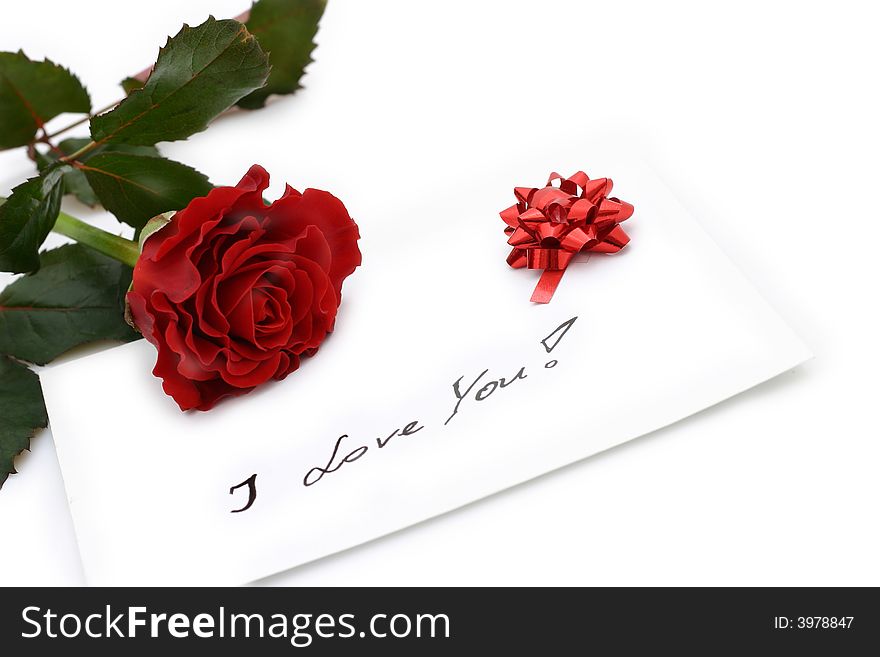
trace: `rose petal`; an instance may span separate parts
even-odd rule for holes
[[[272,221],[267,227],[270,239],[279,241],[294,240],[310,226],[316,227],[323,234],[331,253],[331,265],[328,273],[336,293],[337,299],[341,299],[341,289],[343,280],[361,264],[361,254],[357,245],[359,234],[358,228],[341,201],[328,192],[307,188],[301,197],[291,197],[279,199],[269,208],[268,215]]]

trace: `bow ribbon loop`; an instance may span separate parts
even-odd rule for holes
[[[556,172],[550,174],[547,184],[542,188],[514,187],[517,203],[499,213],[506,225],[505,232],[513,249],[506,260],[511,267],[543,270],[530,301],[548,304],[561,280],[562,275],[575,255],[582,252],[615,253],[629,243],[629,238],[619,224],[633,215],[634,208],[630,203],[608,196],[614,184],[610,178],[590,179],[582,170],[565,179]]]

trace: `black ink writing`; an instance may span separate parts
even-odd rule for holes
[[[241,508],[232,510],[231,513],[239,513],[248,510],[253,504],[256,498],[257,493],[256,488],[256,480],[257,474],[255,473],[246,480],[239,484],[234,486],[229,489],[229,494],[233,494],[236,489],[246,485],[248,486],[248,500],[245,506]]]
[[[444,423],[444,427],[458,414],[464,401],[471,398],[475,404],[485,401],[493,395],[517,381],[527,379],[526,366],[521,366],[513,377],[497,377],[485,380],[490,371],[487,367],[463,389],[464,376],[459,377],[452,385],[455,402],[451,413]],[[314,485],[326,475],[336,472],[344,465],[361,459],[369,450],[369,446],[363,443],[340,458],[340,449],[344,440],[350,437],[344,433],[336,441],[329,459],[323,467],[317,465],[308,471],[302,481],[305,487]],[[375,438],[377,449],[382,450],[392,443],[394,438],[411,436],[425,428],[418,420],[414,420],[382,437]],[[547,355],[554,351],[579,317],[575,316],[557,326],[554,330],[540,341]],[[246,505],[230,512],[237,513],[250,509],[256,498],[256,473],[243,482],[229,489],[230,494],[244,486],[248,486],[249,495]],[[544,364],[544,369],[552,369],[558,364],[559,360],[551,359]]]
[[[452,384],[453,390],[457,400],[452,413],[444,423],[444,425],[448,424],[451,419],[458,413],[459,406],[465,397],[488,372],[489,370],[485,369],[474,381],[463,394],[460,391],[460,384],[463,378],[463,376]]]
[[[346,463],[351,463],[359,459],[366,454],[369,448],[367,445],[361,445],[337,461],[337,457],[342,441],[350,436],[346,434],[339,437],[336,442],[329,460],[324,467],[314,467],[307,472],[303,480],[303,486],[309,486],[314,485],[326,475],[337,471]],[[379,449],[385,448],[394,436],[404,437],[413,435],[424,428],[417,419],[394,431],[385,438],[376,438],[376,442]]]
[[[376,438],[377,445],[380,449],[385,447],[394,436],[406,436],[413,435],[425,427],[421,426],[416,426],[420,423],[417,421],[412,421],[401,429],[395,429],[386,439]]]
[[[547,353],[551,353],[556,347],[577,319],[578,317],[576,316],[562,323],[547,336],[541,340],[541,343],[544,347]]]
[[[474,395],[474,399],[478,402],[484,401],[498,389],[503,389],[518,380],[527,379],[527,375],[524,366],[519,369],[516,375],[509,379],[503,377],[490,381],[481,387]],[[451,414],[444,424],[447,425],[454,416],[458,413],[461,403],[468,396],[471,391],[490,370],[485,369],[462,394],[460,385],[462,377],[452,384],[454,394],[456,398],[456,402]]]
[[[334,472],[340,468],[346,463],[353,462],[362,457],[368,450],[368,446],[364,445],[357,448],[344,457],[334,467],[333,464],[342,442],[348,435],[344,434],[337,439],[330,458],[325,467],[314,467],[308,471],[303,480],[303,486],[309,486],[315,484],[326,474]],[[321,473],[312,479],[312,475],[317,472]]]

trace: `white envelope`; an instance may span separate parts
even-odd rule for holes
[[[346,282],[335,334],[288,379],[222,404],[209,413],[181,413],[151,374],[156,350],[144,340],[50,368],[41,377],[88,582],[92,584],[239,584],[343,550],[448,511],[680,420],[794,367],[811,354],[652,173],[630,156],[603,157],[571,141],[490,170],[470,171],[465,161],[455,181],[411,175],[406,184],[377,187],[369,174],[340,194],[362,229],[363,266]],[[552,167],[567,175],[583,167],[591,177],[613,177],[615,195],[634,204],[635,215],[623,225],[633,241],[619,254],[578,259],[568,269],[551,303],[539,306],[528,301],[540,272],[509,268],[504,259],[509,251],[498,211],[513,203],[513,186],[541,186]]]

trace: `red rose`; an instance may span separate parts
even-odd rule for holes
[[[309,188],[302,194],[288,186],[282,198],[267,206],[261,197],[270,179],[264,168],[254,165],[236,187],[218,187],[175,214],[168,225],[147,238],[134,271],[132,288],[127,297],[133,322],[159,352],[153,373],[164,380],[163,389],[184,409],[208,410],[224,397],[244,394],[270,379],[280,380],[298,367],[301,355],[311,356],[334,326],[343,281],[361,262],[358,228],[342,203],[330,193]]]

